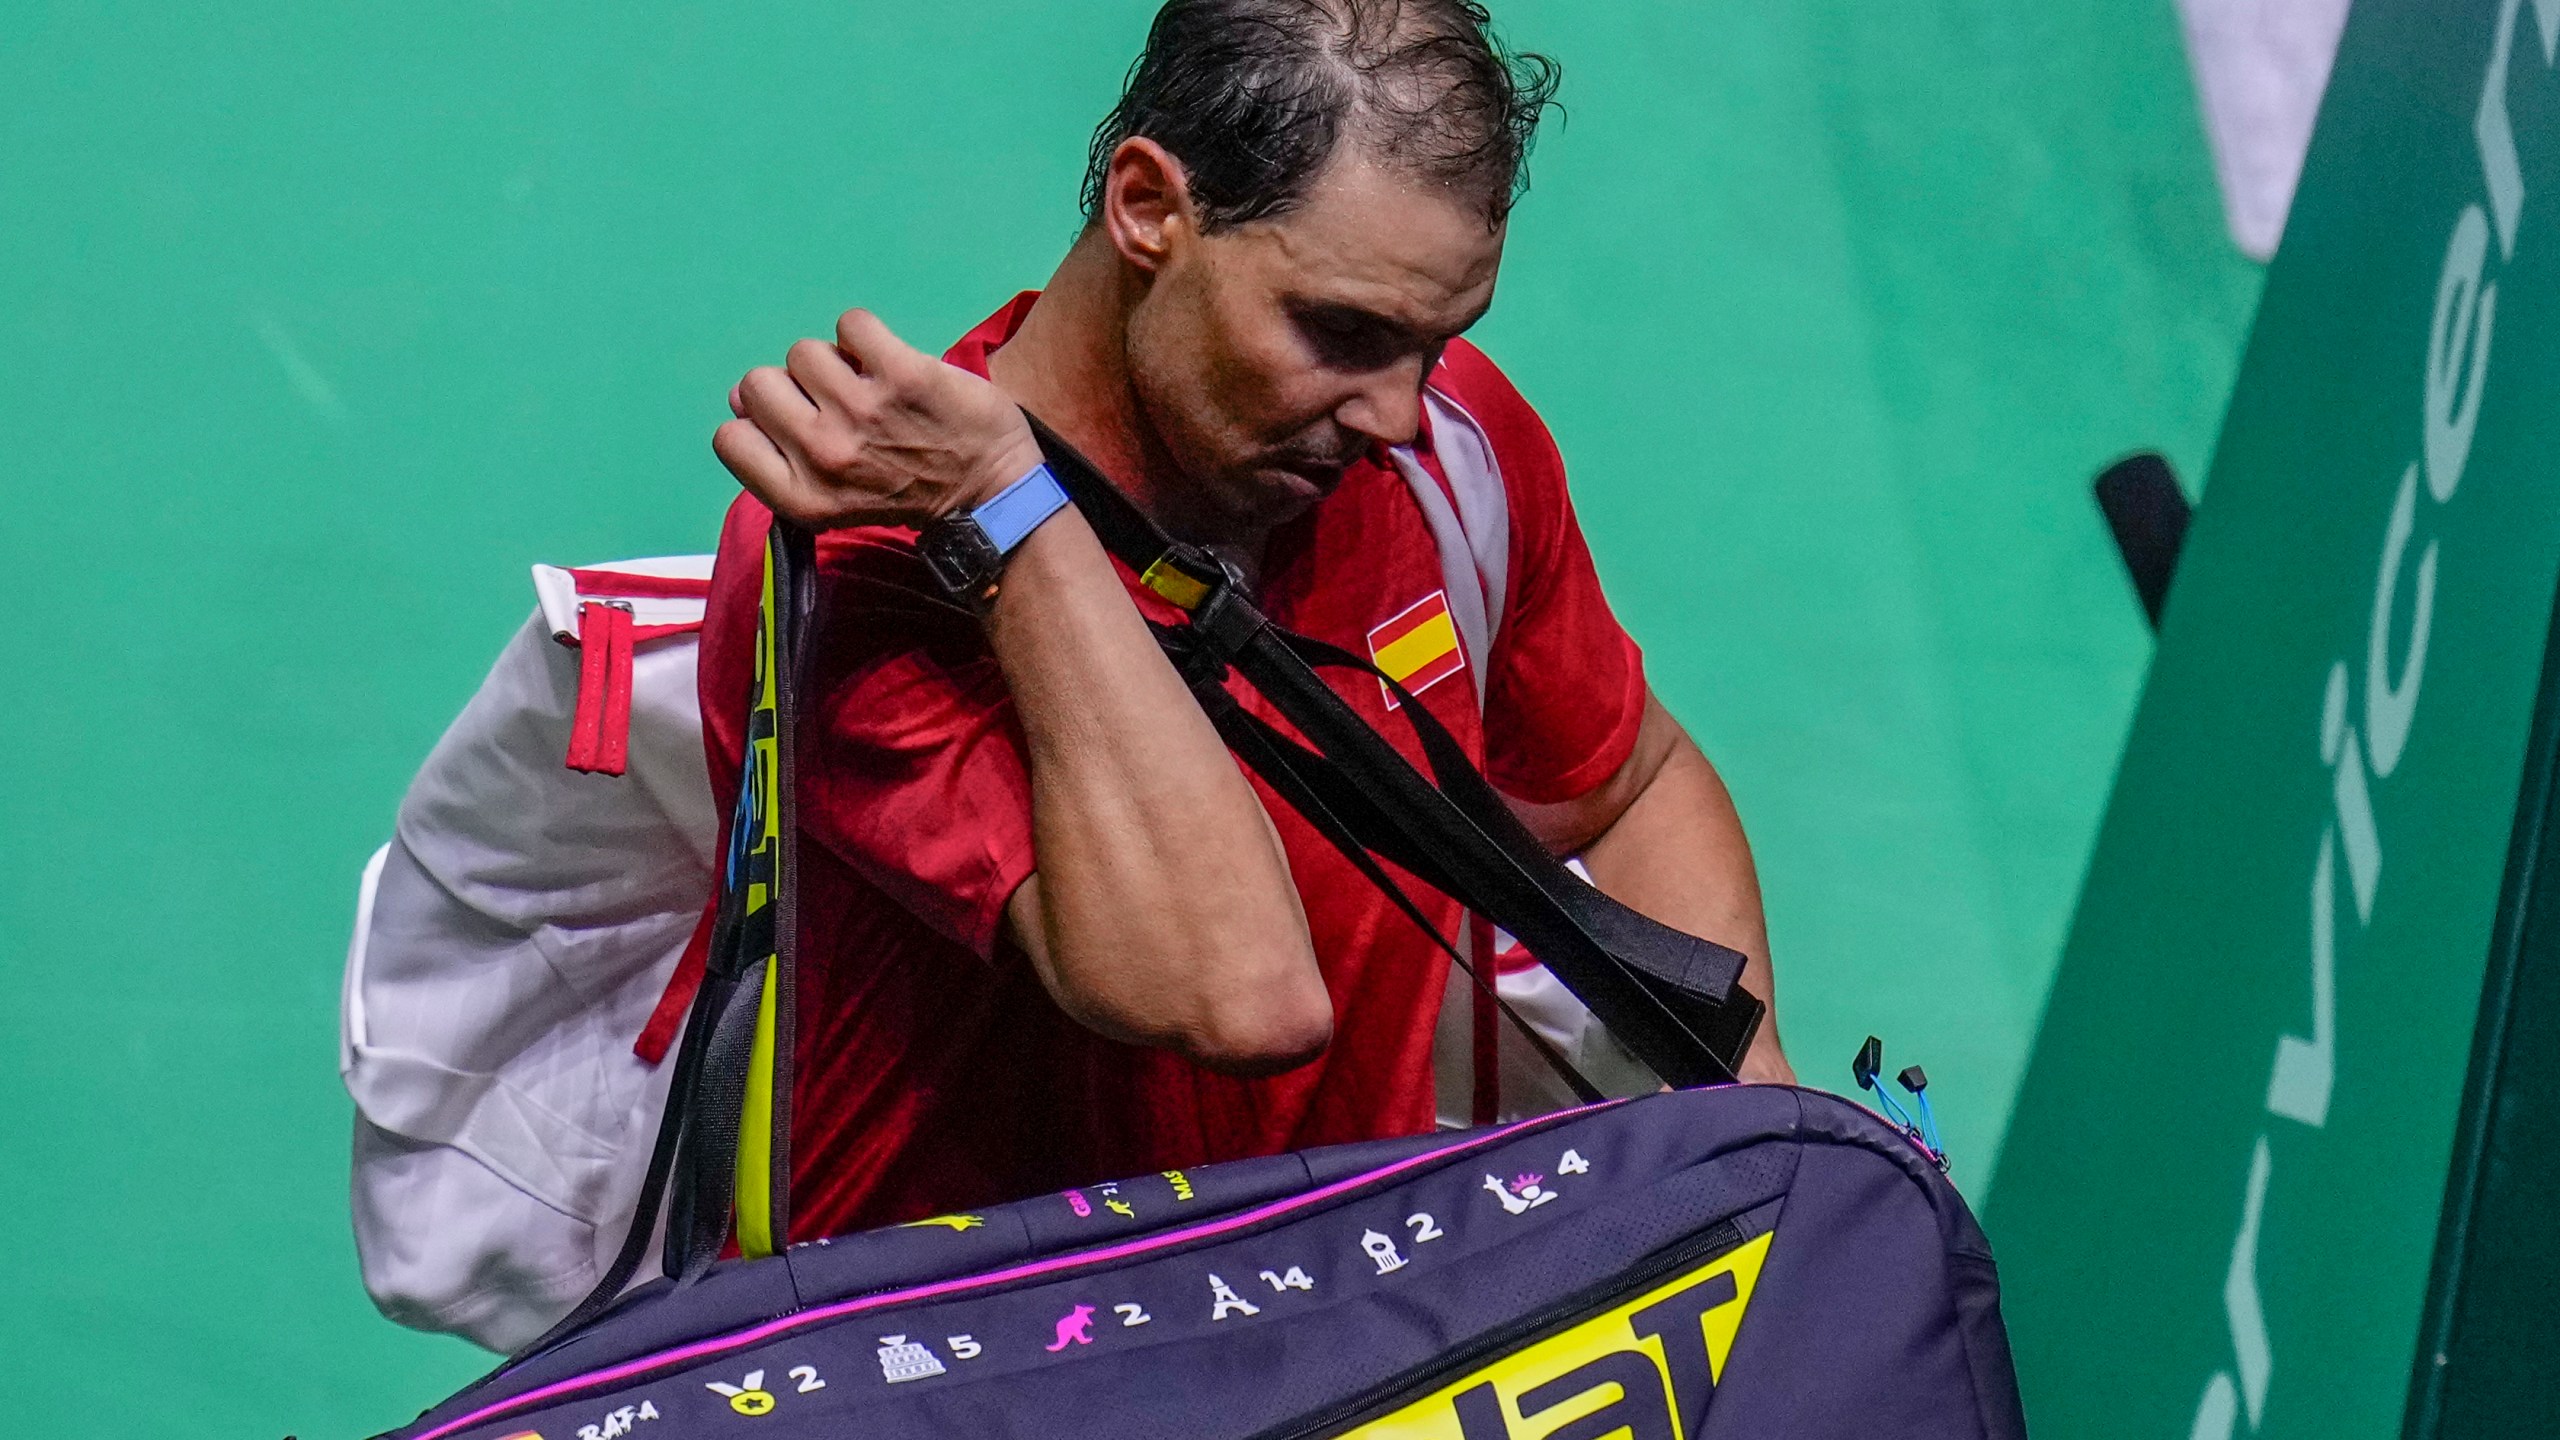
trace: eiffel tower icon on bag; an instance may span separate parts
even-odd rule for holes
[[[947,1368],[931,1349],[922,1343],[910,1342],[904,1334],[882,1337],[877,1356],[882,1370],[884,1381],[891,1384],[942,1375]]]

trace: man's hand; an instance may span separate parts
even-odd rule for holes
[[[993,383],[910,348],[870,312],[855,308],[839,318],[835,344],[805,338],[789,348],[785,365],[754,368],[731,390],[730,407],[737,418],[718,427],[712,443],[716,454],[745,487],[777,512],[814,528],[883,524],[918,526],[974,505],[1031,470],[1042,458],[1020,410]]]

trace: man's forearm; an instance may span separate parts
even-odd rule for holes
[[[1008,907],[1008,919],[1054,995],[1082,1022],[1116,1038],[1171,1047],[1223,1069],[1278,1070],[1312,1057],[1329,1038],[1331,1006],[1308,941],[1306,923],[1277,833],[1222,742],[1157,645],[1090,527],[1070,508],[1039,527],[1012,555],[987,620],[988,635],[1017,707],[1029,749],[1037,874]]]
[[[1770,1008],[1744,1065],[1744,1079],[1793,1082],[1794,1076],[1779,1046],[1772,970],[1760,891],[1749,847],[1731,797],[1714,767],[1685,733],[1675,733],[1658,767],[1610,827],[1583,850],[1583,861],[1598,888],[1648,917],[1742,952],[1748,959],[1741,983]],[[1676,728],[1665,712],[1658,719]]]

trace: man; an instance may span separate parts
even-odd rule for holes
[[[1162,526],[1236,564],[1276,622],[1364,654],[1379,625],[1445,588],[1432,534],[1389,451],[1440,467],[1423,415],[1426,384],[1482,429],[1509,501],[1508,585],[1492,654],[1457,657],[1486,673],[1419,692],[1543,839],[1635,909],[1748,954],[1747,987],[1771,996],[1764,923],[1747,844],[1717,772],[1644,686],[1639,655],[1602,600],[1547,432],[1492,364],[1458,338],[1488,307],[1530,137],[1555,83],[1551,64],[1502,52],[1466,0],[1171,0],[1093,147],[1082,231],[1044,291],[1020,297],[934,362],[861,310],[738,383],[714,449],[748,490],[725,529],[701,668],[716,777],[736,775],[766,505],[819,529],[824,601],[804,711],[802,980],[794,1118],[795,1230],[804,1238],[1153,1169],[1426,1130],[1433,1124],[1432,1039],[1448,962],[1309,826],[1239,769],[1145,627],[1176,614],[1110,558],[1072,506],[1049,513],[1010,550],[985,604],[955,601],[920,560],[915,529],[1043,493],[1025,407],[1091,458]],[[1345,696],[1399,745],[1413,742],[1372,684]],[[1792,1079],[1770,1024],[1749,1056],[1746,1078]],[[1456,903],[1418,892],[1445,935],[1460,926]]]

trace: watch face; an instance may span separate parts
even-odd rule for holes
[[[918,551],[941,585],[956,598],[975,599],[986,593],[1000,571],[1004,557],[973,517],[955,515],[936,522],[920,534]]]

